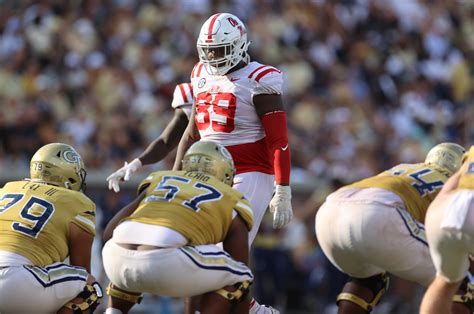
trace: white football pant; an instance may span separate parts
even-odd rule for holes
[[[102,253],[105,272],[113,284],[129,292],[146,292],[162,296],[181,297],[188,297],[214,291],[239,282],[254,280],[250,269],[244,264],[236,261],[226,252],[214,245],[186,246],[179,248],[165,248],[153,250],[139,251],[126,249],[116,244],[112,238],[105,245]]]
[[[320,208],[316,216],[315,228],[318,241],[324,253],[339,270],[353,277],[360,278],[365,278],[379,274],[386,271],[404,279],[426,286],[434,279],[435,271],[429,252],[424,232],[424,226],[413,218],[405,209],[391,206],[376,200],[369,199],[333,198],[329,197]]]
[[[457,282],[463,279],[466,275],[470,266],[469,258],[469,254],[474,252],[474,190],[459,190],[446,194],[440,195],[432,202],[427,213],[426,222],[426,230],[428,242],[430,246],[430,252],[438,275],[450,282]]]
[[[241,192],[252,205],[254,223],[249,235],[249,246],[251,245],[256,236],[259,227],[273,195],[274,177],[275,176],[259,172],[247,172],[245,173],[237,174],[234,179],[233,187]]]
[[[43,267],[31,266],[18,266],[0,267],[0,313],[33,313],[37,314],[48,313],[55,313],[68,302],[76,297],[84,289],[88,275],[87,271],[83,268],[60,263],[57,263]]]

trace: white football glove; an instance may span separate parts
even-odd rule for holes
[[[291,201],[291,190],[290,186],[276,185],[275,193],[269,205],[269,209],[272,214],[273,212],[273,228],[281,228],[287,225],[291,220],[293,216]]]
[[[113,173],[107,177],[108,185],[109,190],[113,189],[116,192],[120,192],[119,181],[124,180],[122,181],[127,181],[131,178],[129,177],[140,168],[142,167],[142,165],[141,161],[137,158],[135,158],[132,162],[128,163],[125,160],[124,166]]]

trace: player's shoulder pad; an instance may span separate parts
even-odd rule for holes
[[[75,215],[71,221],[73,223],[92,235],[95,236],[96,230],[96,207],[95,203],[91,200],[84,194],[78,191],[66,190],[72,192],[71,196],[69,197],[68,208],[74,208]]]
[[[149,174],[146,178],[142,180],[138,186],[137,191],[137,195],[138,195],[144,191],[142,190],[144,190],[156,180],[156,178],[160,177],[160,174],[163,172],[161,171],[157,171]]]
[[[242,195],[239,200],[235,203],[234,208],[234,209],[242,218],[245,222],[247,226],[248,230],[251,230],[254,222],[253,221],[253,212],[251,203]]]
[[[424,168],[428,168],[432,171],[440,175],[441,175],[446,178],[446,179],[450,177],[451,175],[448,170],[447,170],[443,168],[438,166],[439,165],[432,164],[426,165],[428,164],[421,164]]]
[[[474,162],[474,145],[472,145],[464,154],[462,159],[462,163],[469,162]]]
[[[58,187],[54,187],[58,189],[58,193],[54,193],[52,196],[55,200],[55,202],[66,203],[74,208],[76,208],[81,211],[83,210],[95,212],[96,206],[94,202],[82,192],[71,190],[64,188]]]
[[[401,163],[397,165],[396,165],[386,171],[390,171],[399,170],[408,171],[420,168],[424,164],[417,164],[405,163]]]
[[[149,174],[146,178],[141,181],[139,185],[137,190],[137,194],[140,194],[144,190],[148,188],[148,186],[158,181],[162,178],[167,175],[170,176],[176,175],[180,172],[169,170],[170,171],[159,170],[161,171],[156,171]]]
[[[191,77],[190,75],[191,81],[196,78],[200,77],[204,70],[203,67],[204,67],[203,63],[199,62],[194,66],[194,67],[191,73]]]
[[[191,83],[183,83],[176,85],[173,95],[172,106],[173,109],[179,108],[183,106],[187,106],[192,105],[193,101],[193,92]]]
[[[249,73],[247,77],[255,82],[254,94],[281,94],[283,87],[283,75],[282,71],[270,65],[266,65],[255,62],[251,62],[249,65]]]

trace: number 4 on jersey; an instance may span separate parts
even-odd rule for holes
[[[412,183],[412,186],[420,193],[421,197],[424,197],[427,193],[431,193],[442,187],[444,183],[440,180],[431,181],[421,178],[424,176],[426,176],[433,172],[431,169],[423,169],[418,171],[411,174],[410,173],[410,177],[414,179],[417,182]]]

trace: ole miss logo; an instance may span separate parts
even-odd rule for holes
[[[234,18],[230,17],[227,18],[230,24],[234,27],[235,27],[239,24],[238,23]]]
[[[241,36],[245,34],[246,32],[244,28],[240,25],[239,25],[238,21],[237,21],[233,18],[232,17],[228,17],[227,19],[229,22],[233,27],[237,27],[239,29],[240,33]]]

